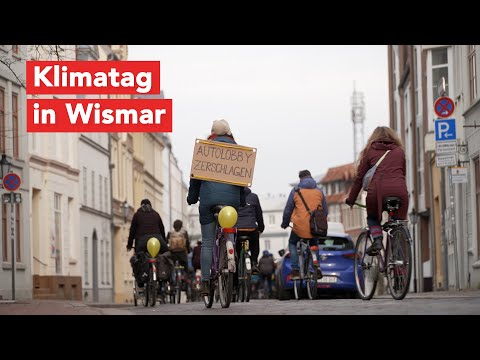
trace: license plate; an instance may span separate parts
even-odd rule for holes
[[[333,276],[323,276],[322,278],[317,280],[318,283],[336,283],[337,279],[337,277]]]

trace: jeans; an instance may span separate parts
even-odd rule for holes
[[[201,226],[202,239],[201,254],[201,271],[202,281],[208,281],[210,278],[210,272],[212,261],[212,257],[213,247],[215,239],[216,222],[212,222]]]
[[[297,244],[300,239],[300,237],[295,233],[294,233],[292,229],[289,240],[289,249],[290,255],[291,269],[294,270],[299,270],[298,258],[297,249]],[[309,242],[310,247],[311,246],[318,245],[318,239],[316,238],[311,238]],[[317,253],[317,258],[318,256],[318,251]]]

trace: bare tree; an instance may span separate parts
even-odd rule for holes
[[[5,53],[0,52],[0,64],[3,64],[14,76],[20,85],[24,88],[26,88],[26,80],[22,74],[18,74],[15,68],[15,64],[25,59],[30,60],[50,60],[54,61],[73,60],[75,59],[75,47],[62,45],[28,45],[26,54],[19,50],[19,56],[12,56],[9,54],[14,52],[14,48],[19,45],[12,45],[9,52]]]

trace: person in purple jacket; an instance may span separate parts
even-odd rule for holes
[[[383,235],[381,223],[383,208],[383,199],[388,196],[400,197],[400,207],[395,216],[396,219],[405,220],[407,216],[409,198],[406,183],[406,163],[405,154],[401,140],[395,132],[390,128],[386,126],[380,126],[375,129],[369,139],[365,147],[362,151],[359,156],[356,174],[353,184],[348,197],[345,201],[352,208],[362,187],[362,181],[364,176],[371,167],[389,150],[389,152],[378,166],[368,188],[366,200],[367,214],[367,222],[374,241],[372,245],[365,251],[368,255],[376,255],[382,248]]]

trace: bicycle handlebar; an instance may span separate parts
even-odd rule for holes
[[[360,204],[362,203],[355,202],[354,205],[358,205],[357,206],[362,208],[366,208],[366,205],[364,204]]]

